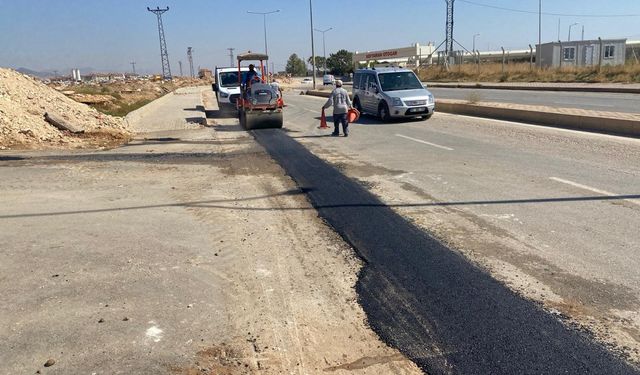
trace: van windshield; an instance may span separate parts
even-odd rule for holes
[[[392,72],[388,73],[380,73],[378,77],[381,85],[382,91],[395,91],[399,90],[422,89],[423,87],[422,83],[419,81],[413,72]]]
[[[223,72],[219,73],[220,85],[222,87],[239,87],[238,72],[236,71],[232,71],[230,72]],[[242,77],[241,82],[243,81],[248,71],[242,71]],[[259,70],[256,70],[258,76],[261,76]]]

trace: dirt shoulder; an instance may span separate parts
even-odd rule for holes
[[[208,119],[210,126],[172,127],[194,112],[185,110],[172,116],[148,114],[148,120],[158,124],[158,131],[138,135],[136,140],[125,147],[106,152],[72,153],[0,153],[0,169],[5,177],[0,182],[0,225],[0,257],[0,373],[65,374],[69,373],[204,374],[273,374],[294,373],[419,374],[417,367],[381,342],[367,326],[353,288],[361,265],[350,248],[321,221],[297,187],[233,119],[217,117]],[[193,92],[180,97],[192,97],[192,109],[205,97],[211,103],[210,92]],[[219,116],[214,108],[203,113],[210,117]],[[48,358],[56,361],[51,367],[43,367]]]

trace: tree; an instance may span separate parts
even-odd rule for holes
[[[302,76],[306,75],[307,71],[306,66],[304,61],[297,56],[294,52],[289,58],[287,62],[286,68],[286,72],[295,76]]]
[[[349,52],[346,50],[342,49],[331,55],[327,60],[327,66],[331,73],[337,75],[344,75],[353,72],[353,53]]]
[[[318,73],[323,72],[324,68],[325,58],[322,56],[316,56],[315,59],[315,65],[316,73]],[[313,57],[309,57],[307,61],[308,61],[309,64],[312,64]]]

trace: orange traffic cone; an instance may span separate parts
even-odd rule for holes
[[[323,108],[321,113],[320,126],[319,128],[322,129],[326,129],[328,128],[325,113],[325,109]]]
[[[347,117],[347,119],[349,123],[353,123],[357,121],[358,120],[360,116],[360,112],[356,109],[354,108],[350,109],[349,109]]]

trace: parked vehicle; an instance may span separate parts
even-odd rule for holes
[[[311,84],[313,83],[313,79],[308,77],[301,80],[302,85],[303,84]]]
[[[366,113],[378,116],[386,122],[394,118],[414,118],[419,117],[423,120],[427,120],[433,115],[435,107],[434,96],[426,89],[412,70],[400,68],[381,68],[377,69],[360,69],[355,71],[353,82],[353,99],[354,107],[362,113]]]
[[[335,83],[335,78],[333,75],[329,74],[325,74],[323,77],[323,85],[334,85]]]
[[[215,67],[215,82],[212,86],[217,98],[218,108],[223,111],[236,111],[236,102],[240,95],[240,86],[239,82],[242,82],[245,74],[250,70],[247,66],[240,69],[242,76],[239,80],[238,76],[239,72],[238,67]]]

